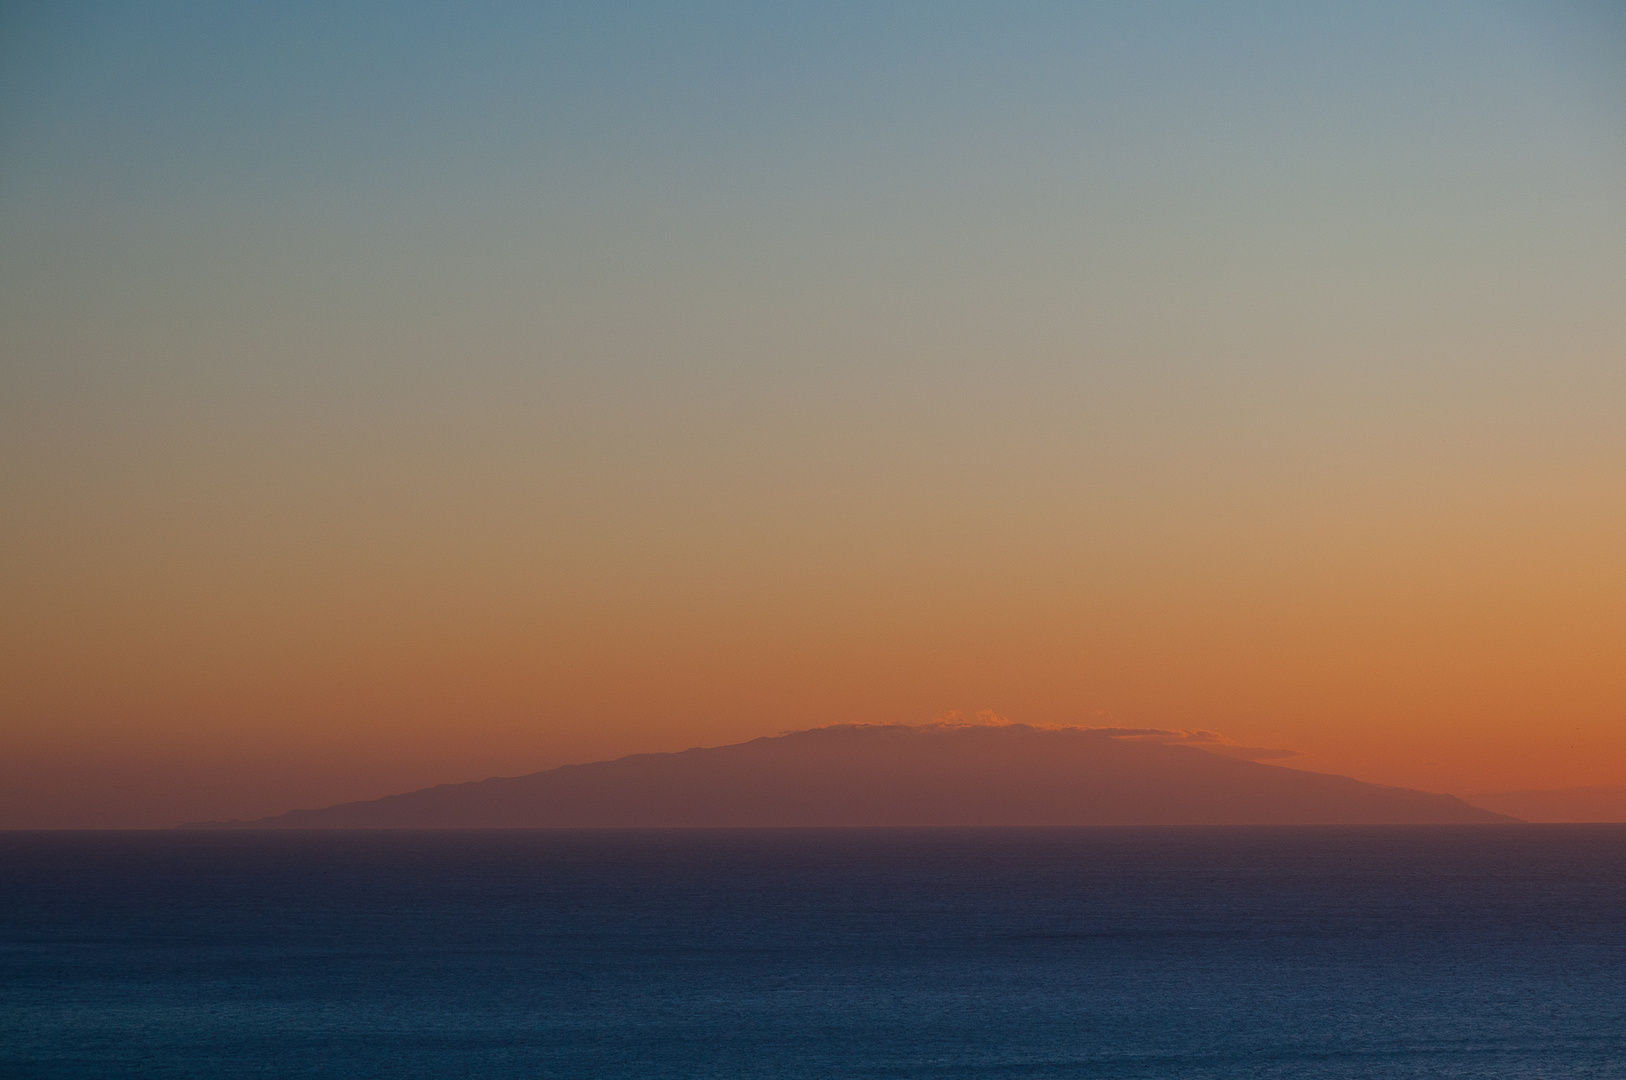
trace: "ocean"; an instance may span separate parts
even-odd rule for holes
[[[215,1077],[866,1078],[1626,1078],[1626,826],[1449,826],[1124,829],[33,833],[0,834],[0,1076],[11,1078]]]

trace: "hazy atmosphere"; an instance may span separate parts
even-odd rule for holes
[[[1216,732],[1230,745],[1300,751],[1271,763],[1450,794],[1626,784],[1626,18],[1614,3],[1230,4],[0,4],[0,827],[145,827],[262,815],[632,754],[723,744],[837,723],[986,722]]]

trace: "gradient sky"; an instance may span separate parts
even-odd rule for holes
[[[1295,765],[1442,792],[1626,783],[1626,16],[1616,4],[1544,3],[1157,4],[6,4],[0,7],[0,826],[141,825],[258,814],[640,751],[682,749],[837,721],[912,722],[990,708],[1019,722],[1214,729],[1244,744],[1304,750]]]

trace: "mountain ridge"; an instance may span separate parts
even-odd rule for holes
[[[515,776],[436,786],[377,799],[299,810],[251,821],[192,823],[181,828],[300,829],[1025,825],[1360,824],[1487,823],[1518,821],[1449,796],[1368,784],[1343,776],[1302,771],[1212,753],[1200,747],[1126,737],[1112,729],[1070,727],[836,724],[724,746],[635,755]]]

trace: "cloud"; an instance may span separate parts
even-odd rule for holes
[[[1224,735],[1201,729],[1169,729],[1108,727],[1089,729],[1119,740],[1155,742],[1166,745],[1188,745],[1222,756],[1255,761],[1259,761],[1301,756],[1303,751],[1281,748],[1250,747],[1237,744]]]
[[[1153,742],[1166,745],[1187,745],[1222,756],[1254,761],[1263,761],[1302,756],[1303,752],[1291,749],[1243,746],[1221,734],[1203,729],[1176,729],[1105,727],[1041,723],[1024,726],[1042,730],[1074,729],[1099,733],[1118,740]],[[938,728],[1012,726],[1017,722],[990,709],[983,709],[969,719],[959,710],[951,710],[934,718],[923,726]]]
[[[952,710],[932,719],[927,726],[954,727],[977,726],[993,726],[1000,727],[1013,725],[1014,721],[990,709],[983,709],[976,713],[974,718],[967,719],[961,711]]]

